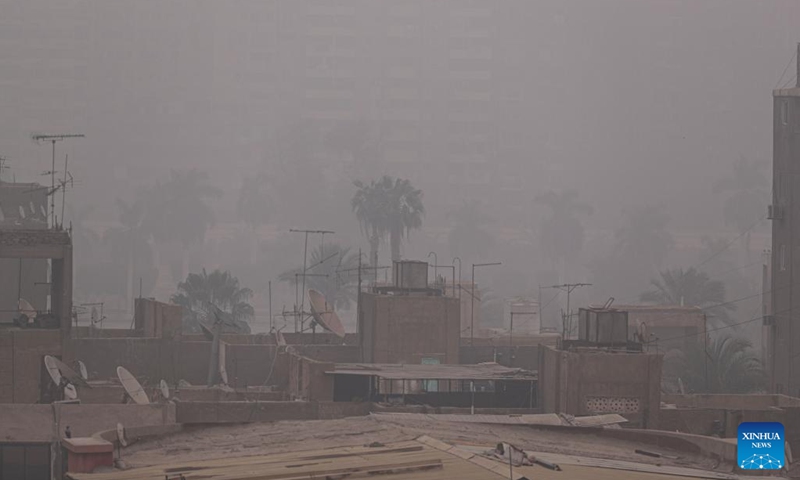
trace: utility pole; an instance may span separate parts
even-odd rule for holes
[[[490,266],[501,265],[501,262],[495,262],[491,263],[472,264],[472,269],[471,298],[470,333],[470,346],[474,346],[474,305],[475,295],[474,291],[475,287],[475,268],[477,267]]]
[[[562,336],[566,341],[571,329],[571,321],[570,298],[572,291],[579,287],[590,286],[593,284],[587,283],[578,283],[574,284],[569,284],[555,285],[543,288],[553,288],[558,289],[567,293],[567,305],[566,314],[562,318]]]
[[[86,136],[82,134],[58,134],[56,135],[33,135],[32,138],[35,142],[49,141],[52,145],[52,165],[50,173],[51,175],[51,191],[54,195],[55,187],[55,145],[57,141],[61,141],[72,138],[83,138]],[[55,201],[54,197],[51,197],[51,208],[52,228],[55,228]]]

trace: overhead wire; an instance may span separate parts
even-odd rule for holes
[[[791,58],[784,69],[779,79],[776,83],[774,89],[777,89],[784,77],[789,68],[796,57],[797,55],[797,50],[795,49],[793,54]]]

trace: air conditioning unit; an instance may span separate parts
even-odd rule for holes
[[[783,218],[783,210],[781,206],[777,205],[768,205],[768,220],[779,220]]]

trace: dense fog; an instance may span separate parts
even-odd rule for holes
[[[75,186],[67,190],[65,222],[73,227],[77,302],[104,301],[109,315],[129,319],[131,297],[140,294],[168,300],[188,273],[226,271],[252,293],[252,331],[267,330],[267,288],[272,281],[273,312],[293,308],[295,269],[303,267],[303,235],[289,229],[332,230],[336,234],[309,237],[308,264],[321,263],[313,283],[333,297],[350,329],[357,251],[370,264],[370,222],[360,222],[353,200],[359,188],[388,175],[419,191],[424,214],[401,229],[400,256],[445,264],[438,272],[452,282],[453,256],[463,260],[462,280],[470,281],[472,263],[503,262],[476,272],[487,325],[507,324],[502,299],[539,296],[539,287],[565,283],[592,283],[572,293],[571,308],[592,303],[685,302],[709,308],[713,321],[751,338],[759,327],[761,278],[762,251],[770,246],[766,211],[771,192],[772,88],[794,84],[799,2],[785,1],[438,1],[341,0],[333,1],[141,1],[65,0],[60,2],[3,0],[0,17],[0,150],[11,168],[0,172],[6,180],[50,183],[51,145],[33,143],[31,134],[81,133],[87,137],[57,143],[57,170],[67,154]],[[567,299],[552,289],[543,289],[543,325],[555,327]],[[392,264],[391,227],[378,243],[379,267]],[[333,267],[322,260],[339,251]],[[694,286],[675,286],[691,277]]]

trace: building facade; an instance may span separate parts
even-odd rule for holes
[[[771,315],[764,316],[764,324],[770,331],[769,369],[772,392],[800,397],[800,325],[795,326],[800,310],[800,281],[794,282],[795,273],[800,277],[800,77],[795,88],[773,90],[773,183],[772,202],[767,212],[772,224],[771,287]],[[798,59],[798,70],[800,73],[800,59]]]

